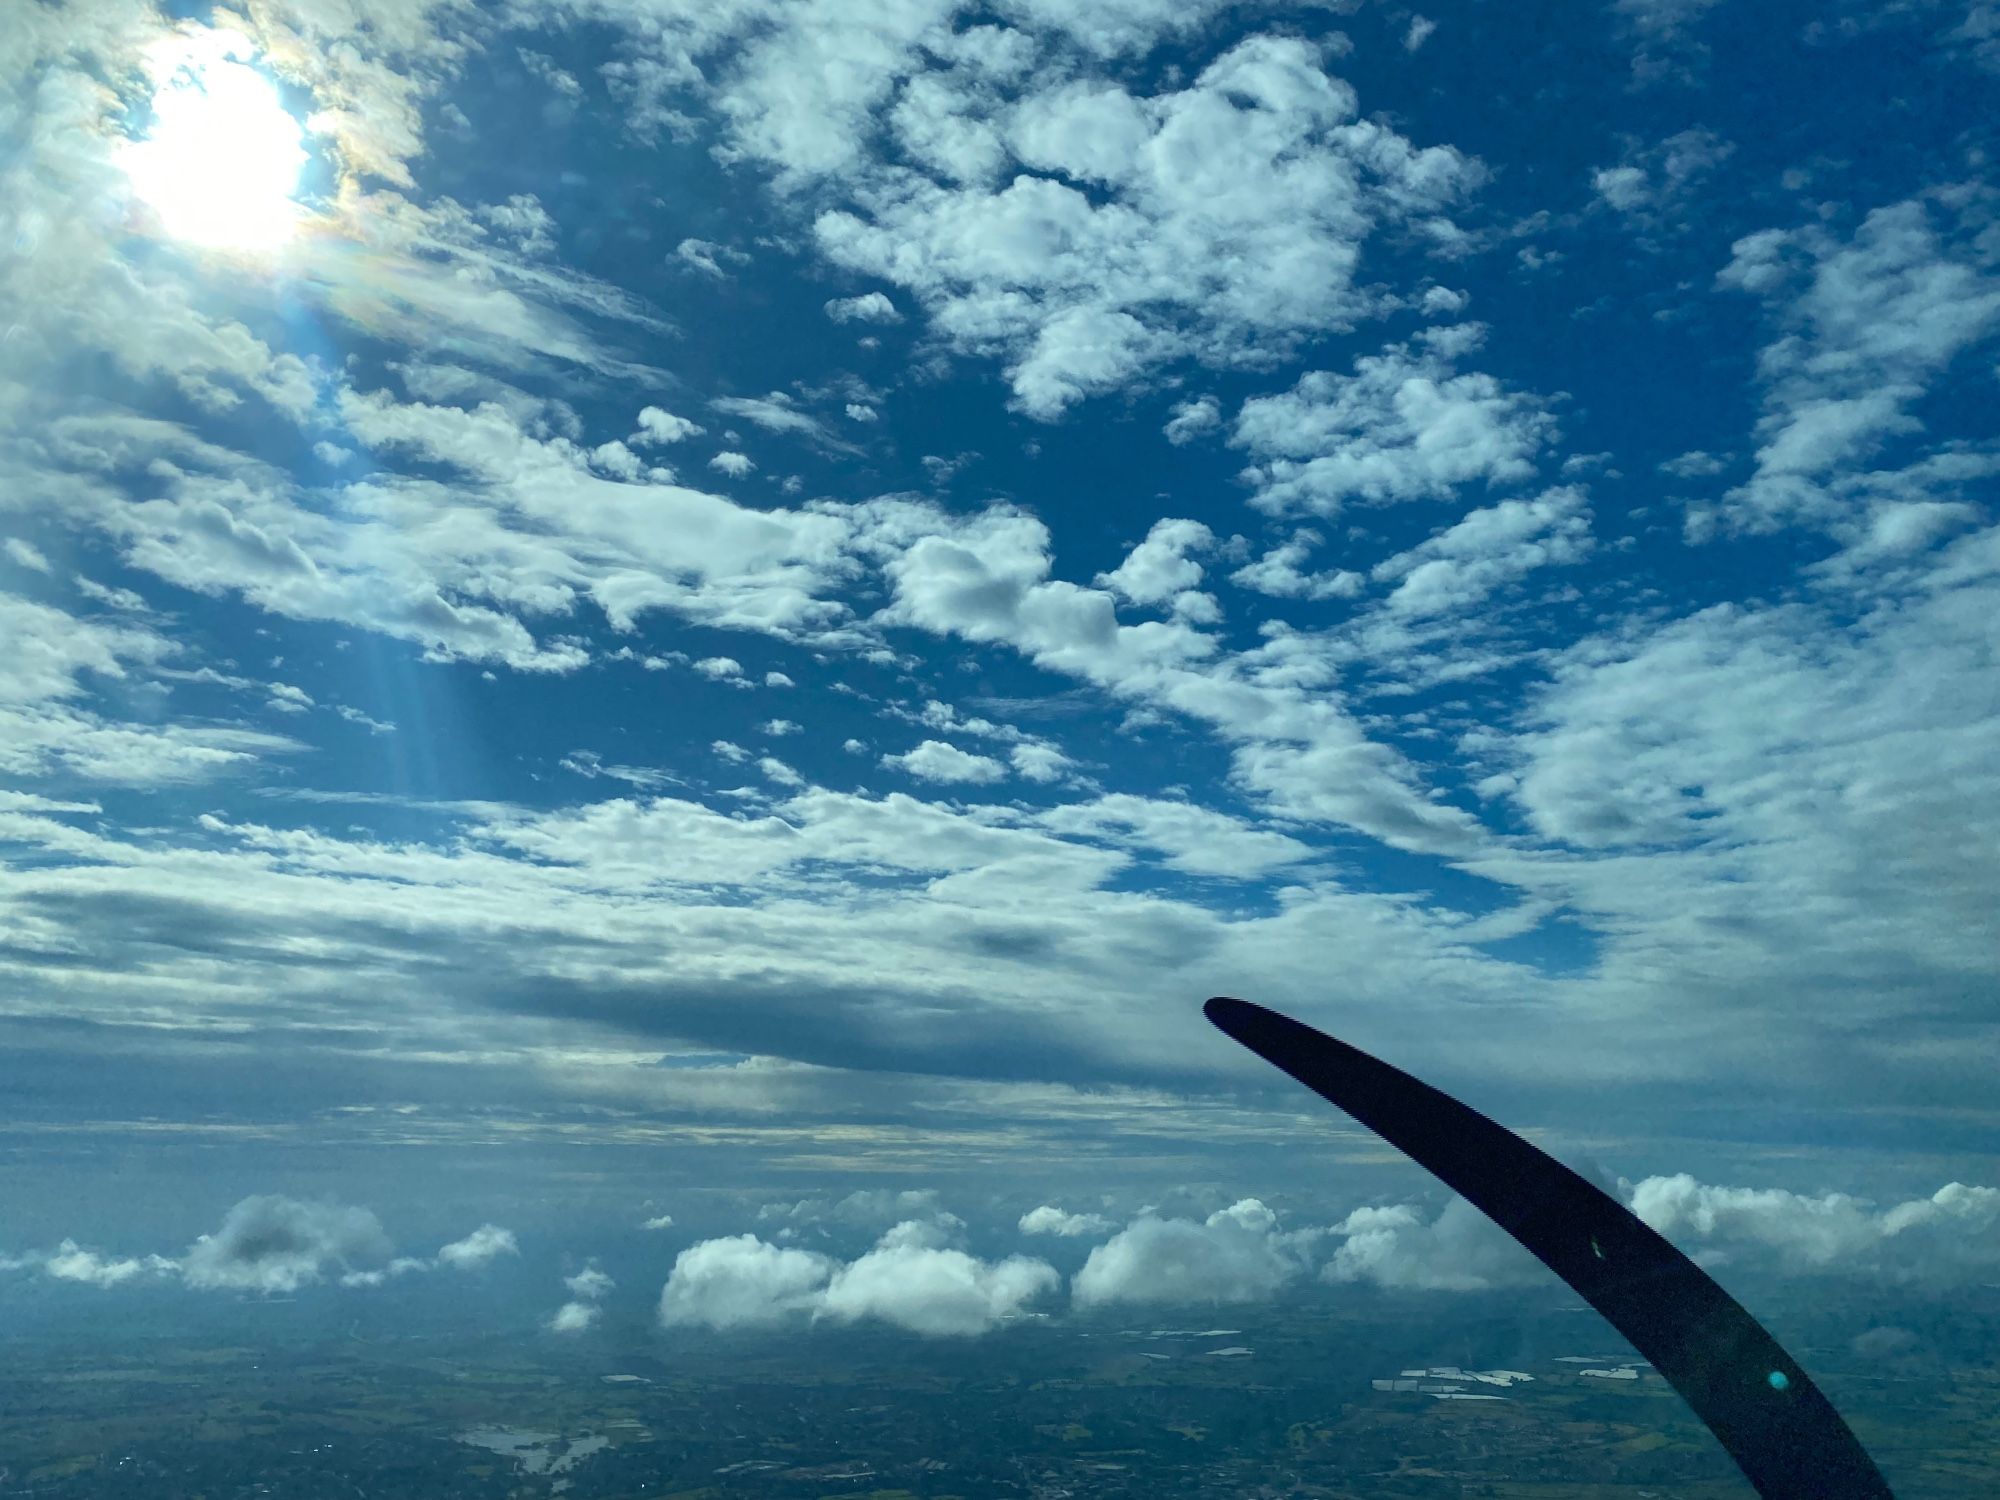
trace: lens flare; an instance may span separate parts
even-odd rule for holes
[[[272,81],[219,44],[185,50],[173,65],[158,70],[152,130],[126,148],[122,164],[138,198],[152,209],[167,237],[206,248],[251,252],[275,250],[297,233],[303,212],[294,197],[307,156],[300,122],[286,110]]]

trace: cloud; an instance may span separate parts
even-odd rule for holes
[[[776,1326],[814,1309],[837,1263],[813,1252],[771,1245],[749,1234],[703,1241],[681,1252],[663,1289],[659,1306],[660,1322],[669,1328],[699,1325],[718,1330]]]
[[[989,102],[1006,83],[940,78],[907,94],[888,122],[897,141],[948,179],[861,167],[849,141],[762,138],[752,149],[779,157],[791,171],[836,179],[853,202],[818,216],[815,242],[834,264],[906,287],[927,309],[934,333],[959,352],[1003,358],[1017,405],[1042,420],[1089,396],[1146,380],[1158,365],[1188,356],[1217,366],[1265,364],[1321,330],[1347,327],[1379,310],[1377,295],[1354,282],[1362,245],[1381,223],[1409,224],[1423,232],[1482,176],[1479,166],[1448,147],[1420,148],[1380,123],[1360,118],[1353,88],[1324,72],[1326,51],[1301,37],[1251,36],[1214,60],[1189,84],[1147,98],[1102,79],[1033,79],[1007,103]]]
[[[876,1320],[929,1336],[966,1336],[982,1333],[1019,1314],[1025,1304],[1057,1287],[1061,1279],[1047,1263],[1019,1256],[988,1263],[940,1242],[958,1221],[946,1215],[942,1220],[904,1221],[889,1228],[869,1251],[847,1264],[816,1253],[773,1245],[749,1234],[705,1241],[681,1253],[661,1297],[661,1320],[669,1327],[698,1324],[716,1329],[778,1326],[801,1317],[845,1323]]]
[[[665,1213],[647,1218],[640,1226],[643,1230],[652,1231],[664,1230],[672,1227],[674,1222],[673,1217]]]
[[[1754,474],[1713,509],[1691,511],[1690,527],[1698,537],[1718,520],[1734,529],[1758,533],[1794,523],[1837,529],[1852,516],[1852,490],[1880,480],[1848,473],[1898,438],[1913,437],[1924,425],[1911,411],[1960,355],[2000,332],[2000,275],[1993,274],[1977,214],[1955,224],[1928,201],[1913,199],[1871,211],[1845,243],[1817,224],[1794,230],[1765,230],[1739,239],[1716,284],[1762,298],[1771,309],[1777,336],[1759,356],[1759,376],[1765,390]]]
[[[148,1277],[172,1275],[180,1269],[178,1262],[156,1255],[125,1258],[113,1258],[79,1246],[74,1240],[64,1239],[56,1250],[40,1261],[42,1271],[53,1279],[104,1288],[110,1288]]]
[[[1376,580],[1397,583],[1385,605],[1391,613],[1408,617],[1463,611],[1485,600],[1493,592],[1541,567],[1580,563],[1592,551],[1591,517],[1580,487],[1552,489],[1532,500],[1510,500],[1473,512],[1416,547],[1377,564],[1370,575]]]
[[[708,462],[710,467],[732,478],[744,478],[758,467],[756,463],[746,455],[740,452],[726,450],[713,455]]]
[[[1067,836],[1085,835],[1157,853],[1167,867],[1189,874],[1254,880],[1312,858],[1313,849],[1284,832],[1245,821],[1218,810],[1184,801],[1109,793],[1090,802],[1070,803],[1049,809],[1038,817],[1039,824]]]
[[[1267,551],[1261,558],[1234,571],[1230,580],[1239,586],[1274,597],[1311,599],[1354,598],[1366,590],[1366,575],[1342,568],[1316,574],[1305,572],[1301,566],[1324,540],[1318,531],[1300,528],[1285,542]]]
[[[1752,1189],[1706,1185],[1684,1173],[1624,1185],[1633,1213],[1685,1250],[1711,1262],[1775,1268],[1793,1274],[1816,1272],[1874,1275],[1909,1282],[1957,1283],[1990,1277],[2000,1262],[2000,1189],[1951,1182],[1930,1195],[1884,1207],[1843,1193],[1803,1194],[1783,1189]]]
[[[8,537],[5,541],[4,548],[6,555],[19,566],[47,575],[53,572],[52,566],[46,557],[27,540],[17,537]]]
[[[927,782],[991,784],[1006,779],[1007,768],[991,757],[963,750],[945,741],[927,739],[914,749],[903,754],[881,756],[881,763]]]
[[[698,660],[692,663],[693,670],[704,676],[717,681],[740,679],[744,673],[741,664],[733,658],[718,656]]]
[[[659,407],[647,406],[638,413],[638,428],[626,441],[637,445],[668,444],[677,443],[703,434],[705,429],[692,421],[672,414]]]
[[[1403,39],[1403,45],[1406,51],[1413,52],[1419,51],[1437,29],[1437,23],[1421,15],[1413,15],[1410,20]]]
[[[751,423],[767,431],[803,436],[830,447],[845,450],[847,445],[834,438],[822,422],[799,408],[793,398],[782,392],[773,392],[762,398],[720,397],[708,403],[713,409]]]
[[[1412,1205],[1357,1208],[1330,1232],[1342,1240],[1320,1270],[1321,1280],[1339,1283],[1364,1282],[1395,1290],[1475,1291],[1498,1287],[1537,1284],[1549,1278],[1545,1269],[1491,1220],[1465,1200],[1454,1195],[1434,1218],[1428,1219]]]
[[[1231,441],[1254,459],[1242,476],[1253,489],[1253,504],[1270,514],[1335,514],[1347,504],[1447,498],[1467,483],[1504,487],[1533,477],[1537,453],[1556,433],[1555,420],[1538,398],[1509,389],[1489,374],[1454,373],[1454,357],[1483,336],[1477,324],[1432,330],[1415,343],[1390,345],[1380,354],[1357,357],[1351,376],[1319,371],[1303,376],[1288,394],[1248,399],[1240,409]]]
[[[890,324],[900,322],[902,317],[891,300],[881,292],[870,292],[856,296],[829,300],[825,305],[826,315],[836,323],[860,322],[878,324]]]
[[[680,241],[675,250],[676,257],[684,264],[716,279],[727,279],[728,275],[721,263],[725,260],[738,265],[746,263],[751,259],[745,252],[712,242],[690,237]]]
[[[322,1280],[330,1269],[352,1270],[389,1255],[389,1243],[375,1214],[363,1208],[327,1202],[308,1202],[277,1195],[262,1195],[243,1199],[228,1212],[219,1230],[198,1239],[183,1256],[183,1275],[188,1285],[201,1289],[236,1290],[270,1294],[289,1293]]]
[[[1245,1199],[1200,1221],[1144,1215],[1095,1248],[1072,1282],[1072,1298],[1082,1307],[1127,1303],[1196,1305],[1265,1301],[1307,1270],[1306,1257],[1316,1235],[1280,1232],[1275,1215],[1256,1199]]]
[[[1029,1235],[1053,1235],[1063,1237],[1091,1237],[1111,1233],[1117,1227],[1113,1221],[1094,1213],[1069,1213],[1054,1205],[1042,1205],[1022,1215],[1018,1223],[1019,1232]]]
[[[968,1336],[982,1333],[1018,1315],[1026,1304],[1060,1286],[1060,1276],[1044,1261],[1014,1255],[996,1263],[984,1262],[960,1250],[913,1242],[899,1234],[900,1227],[889,1232],[876,1248],[833,1273],[815,1310],[815,1318],[844,1322],[875,1320],[930,1336]]]
[[[1169,421],[1162,428],[1163,435],[1175,446],[1187,445],[1221,428],[1221,403],[1212,395],[1203,395],[1174,404]]]
[[[547,1326],[551,1332],[562,1334],[582,1333],[598,1322],[602,1310],[599,1304],[616,1286],[615,1281],[592,1261],[578,1272],[564,1279],[564,1284],[572,1296],[550,1318]]]
[[[501,1255],[518,1255],[518,1245],[514,1233],[488,1222],[460,1240],[449,1243],[440,1248],[436,1257],[438,1264],[455,1270],[468,1271],[483,1268]]]
[[[1632,226],[1650,231],[1683,230],[1705,199],[1705,180],[1735,152],[1734,144],[1703,128],[1680,131],[1650,146],[1631,145],[1617,166],[1595,170],[1591,179],[1593,189],[1604,204]]]
[[[1203,567],[1187,554],[1212,548],[1215,539],[1207,525],[1188,519],[1164,519],[1154,522],[1145,539],[1136,545],[1116,570],[1098,575],[1096,582],[1131,603],[1138,605],[1174,604],[1191,593],[1203,578]]]

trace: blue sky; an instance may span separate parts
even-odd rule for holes
[[[1990,153],[2000,17],[1989,0],[1634,0],[1566,6],[883,0],[577,0],[554,6],[278,0],[245,11],[42,4],[3,23],[7,275],[0,279],[0,839],[0,1022],[16,1250],[78,1235],[146,1254],[215,1227],[239,1198],[359,1202],[439,1236],[542,1216],[624,1225],[671,1184],[722,1234],[771,1194],[936,1193],[1002,1221],[1064,1195],[1120,1218],[1191,1192],[1189,1225],[1264,1235],[1238,1196],[1295,1192],[1304,1151],[1340,1212],[1419,1185],[1264,1078],[1201,1023],[1200,999],[1234,992],[1300,1013],[1636,1180],[1684,1171],[1755,1190],[1924,1202],[1991,1152],[2000,535],[1992,505],[2000,218]],[[162,1186],[122,1197],[96,1189],[138,1163]],[[322,1215],[306,1238],[373,1242]]]

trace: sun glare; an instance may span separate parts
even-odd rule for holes
[[[168,237],[208,248],[239,251],[269,251],[283,244],[298,230],[302,211],[293,197],[306,156],[301,125],[284,107],[274,84],[256,69],[216,48],[207,48],[205,56],[183,54],[175,66],[161,71],[153,101],[155,122],[147,136],[126,148],[123,165],[136,193],[154,212]]]

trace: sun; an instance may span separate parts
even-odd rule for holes
[[[268,253],[296,235],[304,213],[294,197],[307,156],[301,124],[285,107],[272,81],[243,60],[248,46],[225,34],[210,33],[198,42],[183,37],[172,49],[151,59],[155,85],[152,129],[124,149],[122,164],[138,198],[151,208],[166,236],[201,248]]]

